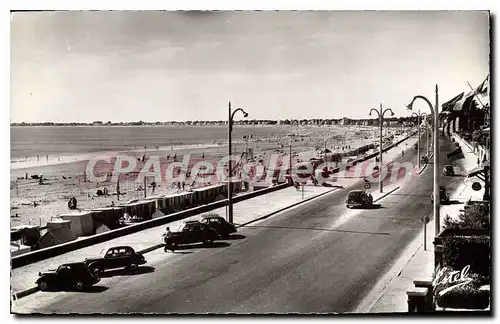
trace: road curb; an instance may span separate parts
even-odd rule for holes
[[[32,294],[38,291],[39,291],[38,285],[21,291],[16,293],[13,293],[12,296],[13,299],[16,300]]]
[[[238,228],[248,225],[257,221],[265,219],[271,216],[291,208],[296,206],[327,194],[335,191],[342,188],[337,187],[327,191],[319,194],[300,201],[293,204],[285,207],[273,212],[250,221],[236,226]]]
[[[395,191],[400,189],[400,186],[398,186],[388,192],[382,194],[381,196],[374,200],[374,202],[376,202],[384,198]]]
[[[425,170],[428,164],[426,164],[422,167],[421,168],[418,172],[419,175]]]
[[[145,254],[152,251],[160,248],[163,247],[163,244],[157,244],[151,247],[146,248],[142,250],[137,251],[137,253],[144,254]]]

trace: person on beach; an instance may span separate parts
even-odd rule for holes
[[[37,155],[37,160],[39,163],[39,155]]]

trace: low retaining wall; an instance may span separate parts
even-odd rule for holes
[[[94,235],[90,237],[38,250],[15,257],[11,259],[12,269],[16,268],[49,258],[72,251],[100,243],[120,237],[162,225],[216,209],[227,205],[227,199],[216,202],[157,218],[122,228],[105,232],[101,234]],[[281,184],[269,188],[263,189],[238,196],[233,198],[234,203],[238,202],[285,188],[289,186],[288,184]]]

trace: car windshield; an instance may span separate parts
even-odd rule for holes
[[[184,223],[182,223],[180,224],[172,230],[175,232],[181,232],[186,226],[186,224]]]
[[[351,200],[355,200],[361,198],[362,194],[362,192],[351,192],[349,195],[349,199]]]

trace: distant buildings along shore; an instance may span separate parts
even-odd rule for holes
[[[218,120],[220,121],[187,121],[147,122],[143,121],[127,122],[95,121],[90,123],[78,122],[57,123],[55,122],[35,122],[31,123],[27,122],[11,123],[11,126],[222,126],[227,125],[227,121]],[[340,119],[295,119],[273,120],[240,120],[234,121],[234,125],[265,125],[288,126],[330,126],[334,125],[345,126],[349,125],[364,126],[378,126],[378,118],[368,119],[356,119],[342,118]],[[402,117],[398,118],[384,118],[384,125],[400,125],[406,123],[416,123],[416,117]]]

